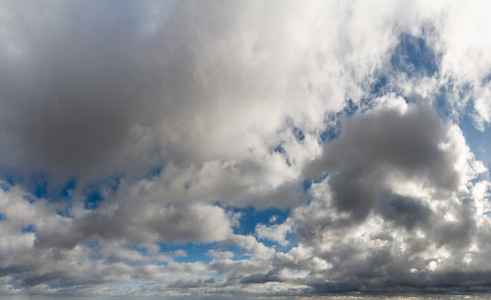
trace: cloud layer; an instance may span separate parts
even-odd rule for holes
[[[490,82],[491,67],[488,2],[426,1],[229,2],[47,1],[41,3],[25,0],[0,2],[0,138],[0,294],[119,295],[209,297],[311,296],[347,292],[415,293],[489,292],[490,215],[488,170],[467,144],[463,121],[486,134],[491,121]]]

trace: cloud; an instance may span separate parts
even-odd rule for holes
[[[101,296],[214,297],[311,296],[328,293],[361,292],[450,292],[489,291],[490,214],[488,171],[482,162],[476,160],[459,125],[469,117],[478,130],[485,131],[490,122],[489,87],[489,21],[485,3],[408,1],[237,2],[133,1],[34,2],[25,0],[0,3],[0,137],[0,243],[0,294],[43,294]],[[239,217],[251,207],[256,210],[271,208],[292,212],[281,221],[264,210],[264,218],[253,220]],[[250,228],[249,233],[237,234],[237,228]]]
[[[13,50],[4,52],[1,58],[7,65],[2,74],[2,124],[4,157],[9,157],[3,164],[26,172],[41,168],[60,176],[78,176],[82,182],[99,179],[103,175],[123,174],[140,177],[152,167],[171,161],[199,166],[210,160],[251,160],[259,164],[267,157],[269,150],[284,141],[287,151],[299,142],[277,134],[294,126],[302,129],[308,140],[310,134],[322,129],[325,113],[342,109],[345,98],[360,99],[364,80],[371,80],[372,72],[381,65],[398,35],[383,24],[390,24],[396,17],[389,8],[380,12],[382,24],[363,14],[363,7],[314,2],[304,7],[295,2],[263,4],[256,2],[247,4],[177,3],[172,5],[153,3],[144,5],[126,1],[116,7],[112,2],[61,3],[53,1],[45,5],[25,1],[14,4],[4,4],[2,23],[8,28],[1,38]],[[293,171],[284,163],[282,172],[295,174],[298,159],[290,157]],[[376,34],[381,29],[386,35]]]
[[[281,224],[277,224],[269,226],[262,224],[256,225],[255,231],[255,235],[260,239],[264,239],[274,241],[278,243],[279,245],[284,246],[288,245],[289,242],[286,239],[286,235],[292,231],[292,226],[289,221],[285,221],[285,222]]]
[[[12,192],[3,193],[2,209],[5,219],[4,223],[7,223],[18,231],[22,228],[32,225],[35,229],[35,241],[36,247],[54,247],[71,248],[82,242],[100,239],[127,241],[130,245],[141,241],[160,239],[169,242],[197,241],[208,242],[225,239],[232,234],[229,215],[221,207],[201,204],[185,205],[163,205],[145,198],[140,198],[139,202],[127,201],[120,199],[107,200],[104,206],[97,210],[87,210],[80,203],[71,210],[72,216],[63,216],[58,213],[55,207],[51,206],[43,199],[30,203],[22,197],[24,193],[17,188]]]
[[[333,199],[337,208],[341,211],[353,214],[354,218],[365,218],[376,203],[382,190],[390,187],[391,181],[418,181],[422,186],[427,185],[435,189],[440,193],[449,192],[459,189],[460,175],[453,165],[455,157],[452,149],[446,149],[442,146],[447,143],[446,128],[429,106],[414,104],[406,104],[402,98],[388,100],[396,107],[385,106],[360,115],[354,116],[352,120],[344,129],[340,137],[331,143],[325,145],[322,155],[310,163],[305,172],[309,176],[320,176],[324,172],[329,172],[329,183],[334,194]]]
[[[432,211],[418,200],[413,198],[396,195],[386,192],[381,192],[379,200],[380,202],[379,207],[380,213],[384,220],[391,222],[398,226],[401,226],[409,230],[410,230],[420,225],[429,225],[432,215]]]
[[[452,125],[444,125],[429,106],[415,103],[406,104],[402,99],[392,98],[391,103],[355,116],[345,127],[338,138],[324,147],[323,154],[306,169],[306,174],[316,175],[327,171],[327,178],[312,187],[314,199],[309,206],[297,208],[292,215],[300,242],[313,246],[313,256],[319,258],[329,265],[329,276],[323,277],[320,284],[311,279],[311,285],[318,293],[360,291],[392,291],[397,286],[407,292],[413,292],[425,288],[432,288],[443,293],[447,283],[464,292],[466,288],[458,278],[469,276],[481,277],[477,269],[483,270],[475,264],[475,253],[485,253],[483,235],[489,220],[483,213],[483,203],[486,207],[490,204],[482,196],[475,198],[467,187],[472,187],[481,169],[466,145],[461,132]],[[486,181],[478,181],[480,185],[487,185]]]

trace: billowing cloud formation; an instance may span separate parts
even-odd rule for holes
[[[380,108],[360,116],[355,116],[350,124],[344,128],[342,135],[337,139],[325,146],[322,157],[312,161],[306,172],[319,176],[320,171],[330,173],[329,182],[334,194],[334,199],[339,210],[353,214],[356,218],[365,217],[376,202],[381,191],[390,187],[394,181],[407,182],[413,180],[417,180],[422,189],[426,186],[433,187],[439,194],[457,189],[461,183],[460,175],[453,164],[460,153],[455,153],[459,148],[455,146],[455,142],[447,140],[446,128],[428,106],[416,105],[406,105],[403,99],[396,99],[396,109],[389,106]]]
[[[56,1],[37,2],[24,0],[0,2],[0,137],[0,294],[118,295],[212,297],[216,295],[235,297],[309,295],[349,292],[489,292],[490,215],[488,170],[467,143],[464,128],[474,127],[486,134],[491,119],[490,86],[491,64],[487,2],[368,1],[334,1],[301,3],[297,1],[258,2]]]
[[[481,238],[489,231],[488,200],[474,190],[490,184],[486,181],[473,182],[485,169],[481,162],[476,162],[465,143],[460,130],[454,126],[444,126],[428,108],[417,104],[408,105],[401,99],[394,99],[397,105],[385,106],[355,117],[338,139],[326,145],[319,162],[314,161],[309,169],[322,169],[331,173],[326,179],[313,188],[315,199],[309,206],[296,209],[293,215],[297,225],[297,238],[314,248],[317,256],[329,263],[329,276],[333,280],[321,282],[313,286],[321,291],[337,290],[346,292],[357,290],[390,291],[402,286],[409,291],[425,289],[438,291],[449,284],[457,288],[466,286],[466,281],[488,276],[481,274],[483,266],[479,256],[487,251],[487,241]]]

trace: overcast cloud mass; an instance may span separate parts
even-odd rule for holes
[[[237,298],[371,294],[420,294],[491,293],[491,214],[489,169],[491,161],[491,6],[490,1],[116,1],[0,0],[0,253],[0,295],[137,296]]]

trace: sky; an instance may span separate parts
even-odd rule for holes
[[[17,299],[90,297],[99,299],[142,296],[151,299],[289,299],[378,295],[397,297],[404,295],[489,295],[491,291],[491,185],[489,171],[491,164],[491,3],[487,1],[207,1],[122,1],[0,0],[0,255],[0,295]]]

